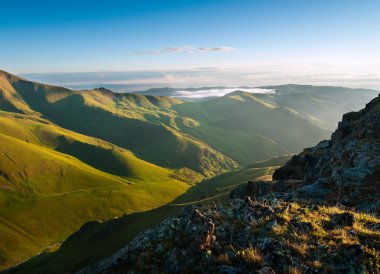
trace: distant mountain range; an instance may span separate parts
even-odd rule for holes
[[[120,94],[104,88],[80,91],[32,82],[0,70],[0,270],[17,264],[44,250],[49,246],[61,242],[86,222],[96,220],[107,220],[124,214],[145,211],[167,204],[185,194],[192,185],[206,186],[207,193],[214,193],[217,186],[211,177],[232,173],[242,179],[269,173],[267,164],[251,166],[255,162],[267,160],[275,156],[294,154],[322,139],[328,138],[340,117],[345,112],[358,109],[379,92],[373,90],[291,85],[255,88],[246,88],[194,102],[174,98],[177,90],[166,89],[150,90],[150,94]],[[185,90],[191,92],[222,89],[226,88],[204,88]],[[187,197],[194,199],[199,198],[199,193],[190,192]],[[138,225],[133,228],[135,232],[142,228]]]

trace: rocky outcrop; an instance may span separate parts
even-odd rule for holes
[[[375,235],[380,226],[380,220],[368,215],[348,212],[335,207],[304,206],[275,199],[259,202],[248,198],[244,200],[235,197],[227,204],[210,208],[187,206],[180,216],[166,219],[156,228],[143,232],[128,245],[109,258],[81,271],[80,273],[224,273],[362,273],[376,273],[376,251],[379,247],[380,235]]]
[[[347,206],[355,207],[361,210],[379,212],[380,204],[379,200],[380,176],[380,97],[376,97],[363,110],[345,114],[337,129],[332,135],[331,140],[322,141],[317,146],[306,149],[298,155],[292,157],[287,164],[275,171],[273,179],[280,184],[288,184],[286,180],[301,180],[302,184],[290,194],[303,199],[312,199],[315,203],[324,202],[340,203]],[[246,185],[247,195],[253,195],[250,186]],[[283,196],[282,192],[277,195]],[[245,191],[239,189],[240,193]]]

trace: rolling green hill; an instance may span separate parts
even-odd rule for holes
[[[213,176],[233,169],[238,166],[235,162],[206,144],[182,133],[169,123],[176,117],[170,107],[176,104],[181,104],[181,101],[165,97],[116,94],[103,88],[89,91],[75,91],[63,88],[35,83],[4,72],[0,72],[1,93],[3,94],[2,104],[12,106],[3,109],[9,111],[11,107],[22,113],[28,114],[32,113],[38,116],[43,117],[65,128],[84,134],[105,140],[132,151],[140,158],[159,165],[171,168],[178,168],[187,167],[208,176]]]
[[[101,140],[73,132],[59,127],[43,119],[27,115],[5,112],[0,112],[0,255],[1,269],[17,264],[42,251],[48,246],[63,240],[85,222],[92,220],[105,220],[128,213],[147,210],[166,204],[188,189],[190,183],[177,180],[184,174],[177,176],[178,171],[165,169],[139,159],[131,152]],[[198,181],[200,176],[193,175]]]
[[[2,72],[0,77],[7,92],[18,96],[4,96],[2,101],[23,113],[35,113],[65,128],[87,135],[102,139],[132,151],[138,157],[158,165],[171,168],[179,168],[186,167],[209,177],[258,161],[285,154],[295,153],[319,140],[328,138],[330,133],[329,126],[333,122],[328,122],[326,117],[315,113],[321,104],[313,105],[309,103],[317,100],[309,97],[317,92],[301,93],[306,87],[294,88],[290,91],[281,91],[277,94],[253,94],[237,91],[222,97],[200,102],[185,102],[170,97],[134,94],[119,94],[103,88],[92,90],[77,91],[36,83]],[[339,114],[342,110],[326,103],[326,109]],[[299,98],[292,100],[296,94]],[[310,109],[303,105],[310,105]]]
[[[288,85],[268,86],[257,87],[258,89],[275,91],[272,95],[256,93],[254,96],[266,101],[280,105],[291,109],[297,112],[302,117],[307,119],[312,123],[330,130],[334,130],[338,122],[343,114],[350,111],[354,111],[358,110],[370,100],[378,94],[378,91],[369,89],[328,86],[298,85],[300,84],[286,84]],[[171,97],[181,96],[180,92],[184,90],[190,95],[187,97],[181,97],[186,100],[195,101],[205,101],[216,97],[211,92],[209,98],[204,92],[201,99],[190,94],[201,90],[205,91],[214,89],[222,91],[228,89],[230,90],[249,89],[249,87],[238,87],[234,88],[220,87],[203,87],[201,88],[155,88],[139,92],[136,94],[155,95],[161,95]]]
[[[104,222],[91,222],[84,225],[77,232],[73,234],[60,246],[52,250],[48,250],[16,268],[11,270],[10,273],[37,273],[42,274],[47,273],[66,272],[71,273],[96,262],[101,259],[109,256],[124,246],[139,233],[159,224],[163,219],[180,213],[186,205],[202,205],[215,206],[216,204],[225,203],[228,197],[230,190],[238,185],[247,181],[256,179],[262,176],[270,175],[274,168],[261,163],[261,168],[243,168],[239,170],[223,174],[204,181],[194,186],[167,205],[148,211],[130,214],[122,217]]]
[[[266,94],[259,96],[252,94],[237,91],[222,97],[202,102],[193,102],[172,107],[184,116],[191,117],[193,120],[200,121],[196,126],[190,127],[183,123],[179,125],[182,131],[186,132],[202,140],[244,166],[254,162],[267,159],[277,155],[289,154],[299,150],[308,145],[311,140],[315,141],[327,138],[330,132],[312,124],[293,110],[272,102],[270,99],[273,95]]]

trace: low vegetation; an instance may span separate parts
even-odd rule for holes
[[[380,219],[372,215],[353,211],[349,209],[335,206],[315,206],[273,199],[269,201],[253,201],[247,197],[247,200],[233,199],[226,203],[200,207],[192,206],[187,208],[177,217],[167,219],[154,229],[142,233],[123,249],[101,263],[85,269],[82,273],[110,271],[166,272],[192,273],[197,270],[206,273],[217,273],[229,271],[235,273],[247,273],[257,271],[264,273],[312,273],[316,272],[347,273],[379,273]]]

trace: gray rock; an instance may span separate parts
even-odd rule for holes
[[[355,221],[355,218],[353,214],[351,213],[342,213],[340,214],[336,214],[332,216],[331,221],[337,226],[348,226],[352,227]]]
[[[241,269],[240,268],[226,265],[223,265],[219,267],[218,272],[222,274],[234,274],[241,273]]]

